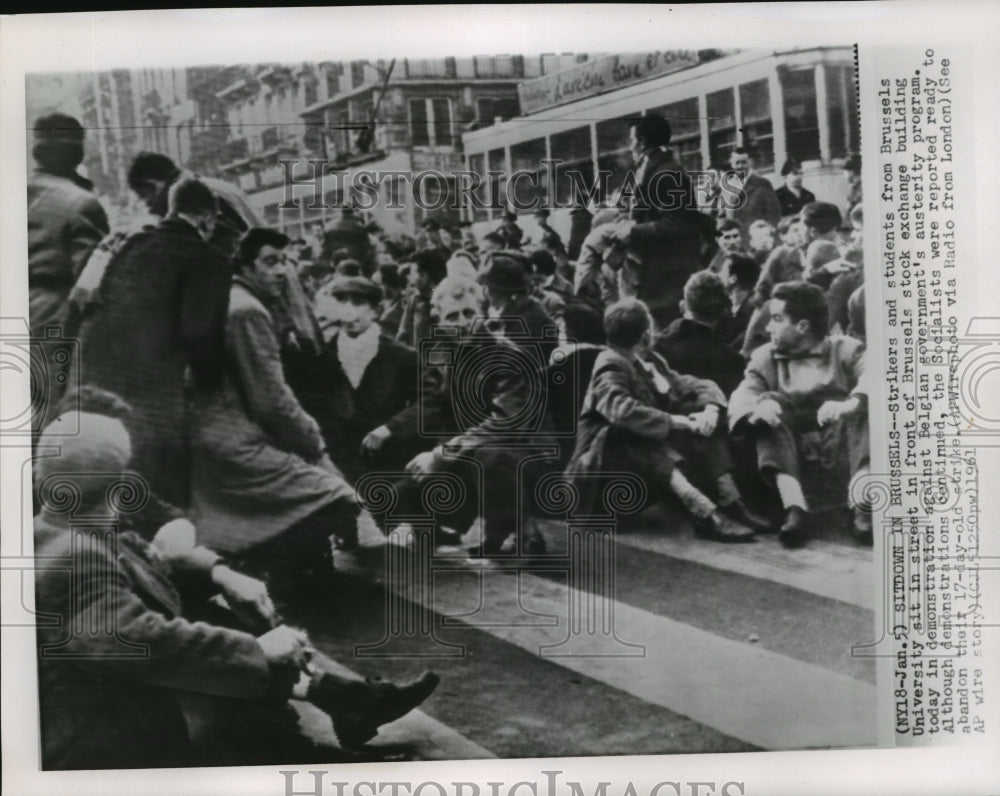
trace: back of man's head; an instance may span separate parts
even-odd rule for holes
[[[727,312],[730,306],[730,302],[721,278],[713,272],[703,270],[695,273],[689,278],[684,287],[684,300],[686,309],[695,320],[713,324],[720,320]]]
[[[639,344],[646,333],[652,331],[653,325],[651,316],[646,304],[640,300],[633,298],[626,298],[612,304],[605,310],[604,319],[604,327],[607,343],[625,349],[630,349]]]
[[[55,113],[37,119],[34,129],[35,143],[33,149],[33,156],[40,166],[57,170],[74,169],[82,162],[84,153],[83,145],[85,133],[79,121],[73,117],[62,113]]]
[[[171,187],[168,198],[168,211],[170,215],[184,215],[197,217],[206,216],[215,216],[218,209],[217,201],[211,190],[202,182],[194,177],[179,180]]]
[[[134,191],[140,194],[143,184],[149,181],[166,182],[172,182],[179,175],[179,170],[172,160],[168,157],[159,153],[151,152],[140,152],[133,161],[129,169],[127,177],[128,185]]]
[[[567,339],[577,342],[599,345],[603,345],[606,339],[604,329],[603,320],[600,314],[588,304],[580,302],[572,302],[563,309],[562,319]]]

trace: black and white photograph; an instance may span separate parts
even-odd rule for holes
[[[6,400],[4,442],[23,451],[3,478],[20,479],[22,631],[34,636],[31,686],[21,695],[36,711],[39,772],[277,766],[275,794],[338,792],[317,776],[340,765],[399,764],[380,779],[419,780],[410,763],[536,759],[542,770],[525,788],[584,794],[568,773],[546,769],[545,759],[876,749],[893,745],[886,697],[902,687],[920,690],[922,660],[887,660],[888,638],[930,656],[965,655],[974,625],[949,619],[950,603],[921,602],[921,620],[901,631],[897,617],[916,588],[890,586],[904,551],[930,550],[933,520],[894,519],[898,470],[920,474],[917,447],[949,456],[969,473],[974,461],[949,448],[920,391],[944,400],[947,297],[912,320],[900,303],[901,343],[916,347],[913,399],[895,356],[896,279],[947,296],[948,245],[909,261],[908,238],[923,239],[925,192],[934,220],[936,186],[951,179],[950,62],[929,48],[920,72],[885,89],[885,119],[866,118],[861,43],[832,30],[830,38],[738,42],[693,30],[686,48],[677,32],[648,47],[648,35],[549,50],[507,35],[471,55],[458,20],[415,54],[333,34],[322,51],[290,42],[186,52],[180,42],[166,64],[133,48],[90,67],[24,69],[24,205],[15,217],[27,249],[3,263],[27,288],[20,318],[5,305],[4,367],[20,371],[23,409]],[[976,733],[970,712],[980,670],[940,657],[956,704],[896,703],[895,739],[948,730],[951,720]],[[946,516],[970,491],[924,463],[916,503],[962,543],[973,538],[971,510],[956,521]],[[929,442],[898,446],[896,410],[917,413],[914,427]],[[705,793],[749,794],[741,781],[718,778]],[[896,175],[872,159],[902,153],[909,159]]]

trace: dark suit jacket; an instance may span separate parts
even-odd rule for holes
[[[90,533],[55,529],[36,518],[36,552],[39,564],[36,582],[36,600],[40,614],[62,619],[58,624],[39,623],[39,687],[43,769],[70,769],[163,767],[189,764],[187,731],[177,696],[180,690],[248,699],[263,697],[273,687],[269,666],[254,636],[238,631],[183,619],[181,598],[170,579],[177,574],[150,559],[148,545],[132,533],[118,533],[114,545]],[[190,574],[208,595],[209,574],[216,556],[201,559]]]
[[[816,201],[815,195],[811,192],[804,188],[801,189],[800,196],[796,197],[794,193],[785,185],[781,185],[775,192],[779,202],[782,217],[798,214],[805,205]]]
[[[729,395],[741,381],[745,363],[737,351],[731,346],[732,334],[732,321],[726,318],[716,330],[688,318],[680,318],[673,322],[656,340],[655,350],[664,357],[671,368],[679,373],[709,380],[717,384],[725,395]]]
[[[416,401],[419,384],[417,351],[383,334],[379,337],[379,350],[366,369],[357,389],[352,386],[337,357],[337,336],[331,339],[319,359],[309,385],[298,391],[304,406],[320,425],[330,457],[350,481],[354,481],[367,469],[386,468],[399,469],[422,448],[402,444],[399,433],[408,420],[397,416]],[[384,424],[394,433],[377,457],[362,457],[360,453],[361,443],[366,434]]]
[[[676,211],[693,210],[697,208],[692,182],[680,164],[669,154],[661,150],[654,150],[647,157],[640,167],[636,175],[636,201],[630,217],[638,223],[654,221]]]
[[[744,185],[745,201],[741,206],[731,211],[730,217],[738,221],[746,232],[751,224],[757,220],[765,220],[774,226],[778,224],[782,215],[780,203],[771,182],[767,179],[757,174],[752,174],[747,177]]]

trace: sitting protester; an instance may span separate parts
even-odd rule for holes
[[[726,257],[735,254],[746,254],[741,226],[737,221],[727,218],[721,218],[716,223],[716,242],[718,249],[707,266],[707,270],[715,273],[719,272]]]
[[[61,454],[37,459],[34,473],[42,495],[40,511],[34,519],[37,610],[62,622],[39,624],[37,631],[42,768],[47,770],[142,768],[227,764],[195,746],[183,708],[195,695],[231,700],[245,708],[236,712],[241,720],[222,729],[225,738],[251,745],[264,758],[242,762],[277,763],[266,755],[305,754],[318,762],[327,754],[299,736],[294,748],[282,733],[298,733],[294,711],[290,722],[282,717],[289,699],[307,700],[330,715],[341,747],[356,749],[377,733],[378,727],[411,711],[431,694],[440,679],[431,672],[404,686],[346,675],[330,659],[314,650],[306,633],[280,623],[264,583],[233,570],[212,550],[196,544],[194,526],[178,518],[151,534],[152,544],[118,521],[132,512],[131,439],[121,419],[75,410],[59,416],[43,433],[43,444]],[[231,608],[231,626],[186,618],[219,595]],[[71,485],[73,501],[56,497]]]
[[[708,271],[699,271],[689,278],[684,289],[684,314],[656,337],[654,348],[675,372],[712,381],[728,396],[741,380],[744,364],[742,357],[730,345],[732,322],[730,311],[730,300],[720,277]]]
[[[434,288],[447,276],[447,261],[443,253],[437,249],[424,249],[414,254],[413,291],[405,304],[396,339],[409,346],[416,347],[430,335],[431,318],[430,311],[430,298]]]
[[[732,319],[728,334],[730,338],[730,348],[739,353],[743,346],[747,329],[756,310],[754,290],[760,276],[760,268],[752,258],[742,255],[731,255],[724,261],[721,273],[722,280],[729,297]]]
[[[249,230],[238,244],[226,329],[223,388],[213,393],[197,393],[193,400],[192,467],[193,513],[207,543],[225,553],[243,556],[246,564],[269,574],[276,596],[293,601],[305,595],[312,586],[324,586],[332,576],[331,534],[350,540],[356,535],[357,509],[353,491],[327,456],[325,442],[316,421],[306,413],[286,381],[270,306],[284,282],[282,251],[288,240],[282,233],[266,229]]]
[[[325,349],[315,364],[308,383],[300,388],[304,408],[320,425],[330,458],[352,484],[363,473],[372,469],[400,470],[419,449],[395,446],[392,434],[399,414],[416,400],[418,384],[417,354],[413,349],[384,334],[377,321],[382,294],[378,285],[363,277],[335,277],[328,291],[337,305],[335,313],[340,325],[327,339]],[[354,539],[341,541],[350,544]]]
[[[820,288],[802,281],[781,284],[775,288],[770,303],[769,343],[754,351],[742,382],[731,397],[729,419],[733,435],[748,435],[755,441],[760,473],[777,488],[785,514],[779,537],[783,544],[794,547],[804,541],[808,523],[806,499],[801,485],[799,442],[802,433],[826,429],[823,441],[832,462],[847,460],[852,476],[868,465],[867,389],[864,376],[865,360],[864,345],[853,338],[827,335],[827,304]],[[870,539],[870,516],[855,507],[855,529],[859,536]]]
[[[758,524],[748,513],[730,472],[732,465],[724,419],[725,397],[713,382],[674,372],[660,356],[650,350],[653,322],[647,307],[640,300],[624,299],[606,309],[604,323],[608,347],[598,355],[580,415],[576,446],[565,475],[584,496],[584,513],[591,502],[595,476],[616,470],[640,475],[652,497],[672,493],[694,517],[697,533],[720,542],[751,542]],[[716,495],[714,500],[704,494],[706,490]]]
[[[539,400],[530,388],[533,379],[543,378],[545,364],[537,347],[527,353],[539,359],[537,368],[520,355],[511,341],[486,329],[481,290],[475,281],[449,277],[439,284],[431,299],[436,325],[442,332],[422,354],[420,405],[413,405],[394,423],[393,436],[423,442],[423,450],[406,465],[411,475],[395,484],[398,498],[394,512],[396,516],[418,516],[426,512],[422,500],[422,482],[432,473],[445,472],[460,477],[468,497],[452,513],[438,518],[439,524],[433,531],[435,544],[458,545],[481,507],[485,526],[483,545],[469,563],[489,565],[502,554],[503,543],[518,529],[523,510],[520,504],[527,490],[519,489],[516,444],[527,439],[542,443],[533,409]],[[544,552],[544,539],[537,532],[528,539],[518,539],[519,551],[531,554]],[[386,517],[375,514],[375,519],[388,531]],[[475,407],[469,404],[470,389],[475,389]]]
[[[557,265],[556,260],[550,252],[545,249],[539,249],[532,252],[529,256],[533,272],[533,277],[535,292],[547,314],[553,318],[557,318],[562,313],[567,303],[573,299],[573,284],[557,273]]]
[[[605,343],[602,316],[594,309],[581,301],[568,304],[557,322],[559,330],[559,345],[551,354],[548,367],[548,406],[554,430],[558,436],[562,453],[561,459],[564,465],[572,452],[573,442],[577,429],[579,415],[590,380],[594,364]]]
[[[775,247],[775,227],[763,219],[752,222],[748,230],[748,247],[750,255],[758,264],[763,264],[767,259]]]

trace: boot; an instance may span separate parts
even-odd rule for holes
[[[377,734],[379,726],[400,718],[422,703],[436,688],[440,679],[436,673],[427,672],[411,682],[399,685],[372,678],[365,680],[352,680],[341,675],[329,671],[315,673],[309,688],[308,700],[331,717],[334,730],[342,747],[351,750],[358,749]]]
[[[747,527],[758,533],[762,533],[773,532],[773,527],[767,520],[751,512],[747,507],[742,500],[737,500],[732,503],[719,507],[720,512],[734,520],[738,523]]]
[[[779,531],[779,541],[784,547],[793,549],[803,546],[807,540],[805,534],[808,515],[804,509],[798,506],[789,506],[785,513],[785,520]]]
[[[694,524],[695,530],[698,535],[711,540],[726,543],[735,543],[750,542],[754,540],[754,531],[750,528],[745,526],[717,510],[708,517],[703,519],[695,519]]]

